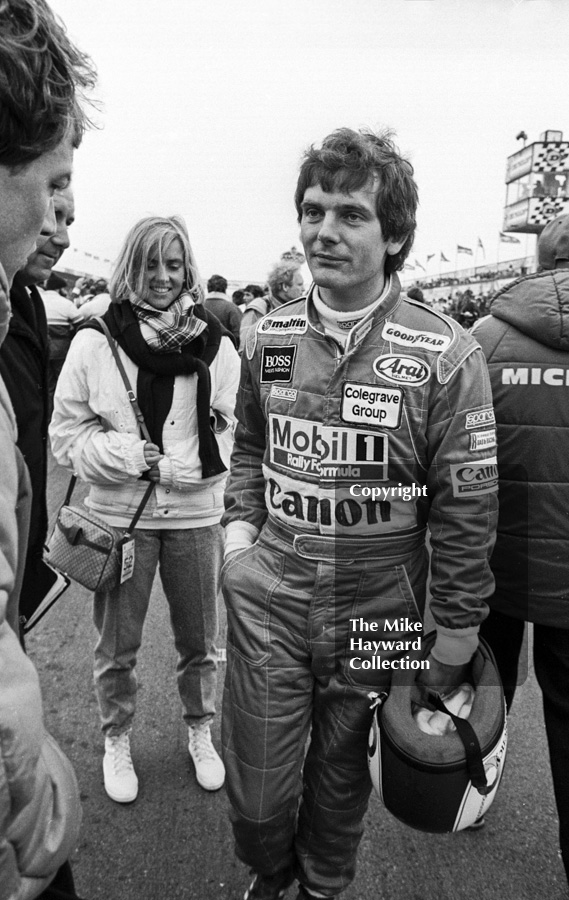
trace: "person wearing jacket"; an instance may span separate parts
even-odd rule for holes
[[[42,561],[48,526],[46,497],[47,475],[47,434],[50,411],[48,328],[44,304],[36,285],[48,278],[52,269],[69,245],[68,229],[74,219],[73,195],[70,187],[62,192],[55,192],[54,199],[56,231],[40,240],[38,248],[31,253],[24,267],[16,274],[10,293],[12,316],[7,336],[0,350],[0,372],[9,393],[16,417],[19,447],[29,470],[32,484],[32,505],[26,563],[20,602],[20,622],[25,623],[39,605],[53,583],[53,573]]]
[[[207,293],[204,300],[204,306],[217,317],[223,326],[232,334],[236,348],[239,346],[240,326],[242,315],[241,311],[236,304],[230,301],[227,296],[227,288],[228,282],[223,276],[217,275],[213,275],[208,279],[207,286]]]
[[[301,267],[303,259],[290,255],[290,258],[283,258],[275,264],[269,273],[267,280],[269,291],[267,296],[255,298],[247,305],[242,317],[240,328],[240,339],[239,344],[241,353],[245,345],[248,333],[252,330],[261,318],[281,305],[302,295],[304,290],[304,285]]]
[[[226,474],[231,448],[239,358],[231,339],[214,316],[202,307],[198,272],[183,218],[148,217],[139,221],[126,236],[110,286],[112,302],[104,318],[113,336],[153,442],[143,440],[124,384],[107,341],[96,322],[87,323],[74,338],[57,386],[50,435],[55,458],[92,486],[86,504],[97,515],[120,530],[128,526],[151,480],[156,487],[135,529],[135,564],[131,579],[94,595],[94,621],[100,637],[95,649],[95,681],[105,742],[103,766],[105,789],[115,802],[132,802],[137,796],[138,780],[132,764],[129,736],[135,711],[136,693],[135,666],[157,564],[170,610],[178,660],[178,686],[189,731],[189,750],[200,786],[215,791],[223,785],[224,769],[211,741],[210,724],[215,712],[217,654],[216,650],[218,578],[222,551],[221,515]]]
[[[33,664],[25,654],[18,637],[19,598],[25,561],[30,503],[30,479],[20,451],[16,445],[16,421],[7,389],[0,377],[0,696],[0,900],[50,900],[76,897],[69,858],[76,847],[81,819],[81,807],[77,783],[70,762],[45,730],[39,680]],[[56,231],[53,193],[70,183],[74,148],[78,147],[87,122],[76,91],[93,86],[96,74],[90,60],[73,45],[44,0],[6,0],[0,4],[0,345],[6,336],[11,313],[9,295],[15,275],[43,237]]]
[[[372,716],[369,694],[389,687],[391,668],[406,667],[409,658],[393,639],[394,629],[403,646],[422,629],[428,567],[425,530],[431,529],[431,608],[437,627],[437,640],[421,671],[421,684],[449,691],[466,678],[493,583],[488,561],[493,543],[497,510],[495,456],[471,441],[493,418],[489,381],[483,356],[476,342],[450,319],[402,296],[397,275],[413,243],[417,194],[411,165],[400,156],[389,136],[341,129],[308,151],[302,164],[295,197],[304,249],[315,284],[308,294],[268,313],[248,336],[242,359],[235,444],[225,501],[226,557],[221,580],[228,612],[228,660],[222,722],[222,737],[237,856],[255,873],[246,900],[279,900],[296,877],[299,882],[298,900],[336,897],[351,882],[371,786],[367,763],[367,742]],[[377,656],[373,642],[386,642]]]
[[[496,544],[491,563],[496,582],[495,594],[488,600],[491,612],[481,631],[494,651],[510,710],[518,681],[527,675],[527,661],[520,659],[526,620],[534,623],[533,649],[535,673],[543,695],[543,708],[560,829],[561,857],[569,880],[569,399],[569,214],[550,221],[539,238],[537,247],[538,273],[518,279],[500,290],[491,302],[490,315],[478,323],[473,333],[486,355],[492,384],[497,426],[498,463],[500,476],[500,511]],[[496,435],[488,431],[489,446],[495,447]]]

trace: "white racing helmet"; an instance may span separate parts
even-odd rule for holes
[[[394,670],[390,692],[384,702],[376,706],[369,737],[368,760],[372,782],[386,808],[405,824],[420,830],[436,833],[454,832],[469,827],[488,810],[496,795],[504,767],[507,743],[506,710],[502,686],[493,655],[487,643],[480,638],[479,648],[473,659],[472,672],[475,694],[468,720],[449,714],[457,730],[443,735],[426,734],[420,729],[413,715],[412,691],[418,670]],[[435,641],[435,631],[423,638],[422,657],[427,656]],[[437,694],[430,694],[435,708],[447,713],[443,702]]]

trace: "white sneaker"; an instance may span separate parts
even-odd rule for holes
[[[130,803],[136,799],[138,791],[138,780],[132,762],[130,750],[130,732],[127,731],[117,736],[106,736],[105,741],[105,754],[103,760],[104,786],[109,797],[117,803]]]
[[[189,743],[188,748],[196,769],[196,778],[201,787],[210,791],[219,790],[223,785],[225,777],[225,770],[222,762],[212,743],[209,722],[189,726]]]

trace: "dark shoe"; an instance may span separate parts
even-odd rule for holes
[[[312,894],[303,886],[299,886],[299,891],[296,900],[320,900],[320,898],[317,898]],[[330,897],[325,900],[336,900],[336,897]]]
[[[288,888],[295,879],[290,869],[285,869],[271,876],[267,876],[255,873],[252,883],[245,893],[243,900],[281,900],[285,895]]]

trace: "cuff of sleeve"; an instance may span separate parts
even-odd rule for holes
[[[435,644],[431,652],[433,656],[438,662],[448,665],[461,665],[470,661],[478,646],[478,638],[479,626],[473,626],[463,629],[450,629],[438,625]]]
[[[168,457],[165,456],[159,461],[158,466],[160,474],[160,485],[172,485],[174,480],[173,475],[173,469],[171,461]]]
[[[259,531],[256,527],[249,523],[244,521],[238,520],[229,523],[225,529],[225,546],[224,553],[226,558],[231,553],[235,551],[245,549],[253,544],[258,537]]]
[[[128,454],[131,457],[133,465],[139,474],[149,470],[150,466],[147,465],[144,456],[144,448],[146,441],[142,440],[132,446],[128,447]]]

